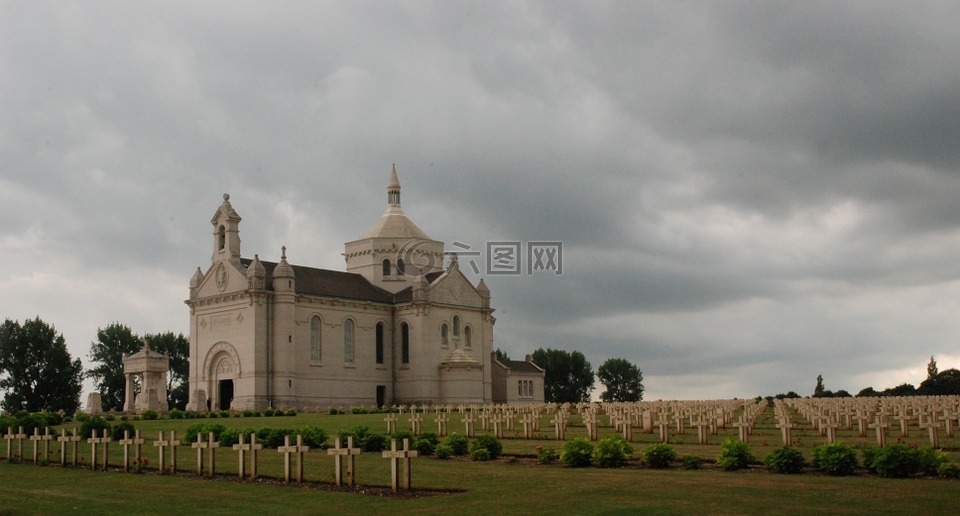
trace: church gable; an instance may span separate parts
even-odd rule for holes
[[[439,303],[469,307],[474,308],[482,308],[482,300],[475,288],[457,267],[451,267],[448,271],[441,275],[430,285],[429,296],[430,301]]]
[[[203,276],[195,290],[197,298],[204,298],[245,291],[248,285],[245,270],[238,269],[231,261],[221,261],[213,264]],[[195,279],[199,279],[195,274]]]

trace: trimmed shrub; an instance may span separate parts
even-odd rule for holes
[[[889,478],[903,478],[911,475],[917,473],[920,467],[920,459],[917,450],[902,444],[892,444],[878,448],[873,455],[870,463],[868,467],[876,472],[879,476]]]
[[[355,425],[340,430],[337,435],[341,440],[341,446],[346,446],[349,437],[353,437],[353,442],[356,447],[364,448],[364,444],[367,438],[374,434],[368,425]]]
[[[565,443],[560,458],[561,462],[572,467],[587,467],[591,464],[594,445],[585,438],[575,438]]]
[[[249,442],[249,433],[257,434],[256,430],[251,428],[237,429],[229,429],[229,428],[222,431],[219,438],[220,443],[222,447],[230,447],[239,443],[239,436],[243,434],[245,442]]]
[[[425,433],[415,439],[413,443],[413,448],[417,450],[420,455],[432,455],[436,447],[439,443],[439,437],[434,433]]]
[[[148,409],[141,412],[140,416],[142,420],[155,420],[159,419],[159,414],[156,410]]]
[[[216,423],[196,423],[191,425],[186,429],[184,437],[184,442],[195,442],[197,434],[200,434],[202,440],[206,440],[208,434],[212,432],[215,440],[219,440],[221,434],[227,429],[223,425]]]
[[[487,461],[491,460],[489,451],[485,448],[479,448],[471,451],[470,456],[471,460],[476,461]]]
[[[592,454],[592,459],[599,467],[606,468],[620,467],[626,464],[628,460],[633,454],[633,449],[621,435],[614,435],[603,439],[600,439]]]
[[[194,411],[185,411],[184,414],[185,419],[194,419],[198,417],[198,413]]]
[[[98,436],[102,435],[103,430],[111,431],[111,426],[102,418],[98,416],[92,416],[83,421],[80,430],[80,435],[85,439],[91,436],[92,431],[96,431]]]
[[[559,458],[559,456],[553,448],[545,448],[541,446],[537,446],[538,456],[538,463],[546,465],[552,464],[556,462]]]
[[[175,408],[169,411],[168,416],[171,419],[184,419],[185,415],[184,411]]]
[[[388,437],[382,434],[370,434],[365,439],[362,446],[363,451],[368,452],[377,452],[385,450],[388,445]]]
[[[286,416],[296,416],[298,413],[296,409],[288,409],[285,413]]]
[[[674,447],[666,443],[657,443],[645,448],[642,455],[642,460],[648,467],[660,469],[669,467],[677,458],[677,453]]]
[[[453,450],[449,445],[441,443],[437,445],[434,451],[436,458],[444,460],[450,458],[453,454]]]
[[[302,436],[304,444],[313,448],[323,448],[327,447],[328,435],[324,430],[316,426],[310,425],[294,428],[295,433]]]
[[[701,469],[702,462],[702,458],[697,455],[689,455],[683,457],[681,461],[683,470],[697,470]]]
[[[919,463],[919,472],[925,475],[934,476],[938,475],[940,466],[951,461],[948,456],[944,451],[928,447],[919,448],[915,450],[917,454]]]
[[[106,421],[111,422],[116,420],[116,418],[115,414],[109,413],[105,415],[104,418]]]
[[[502,444],[494,437],[490,435],[483,435],[474,439],[471,445],[471,457],[473,457],[473,453],[477,450],[482,449],[486,449],[489,456],[487,460],[494,460],[498,458],[502,452]]]
[[[954,478],[952,479],[960,478],[960,467],[956,463],[950,462],[945,462],[939,466],[937,471],[937,475],[942,478]]]
[[[228,418],[232,416],[228,410],[221,410],[218,412],[220,418]]]
[[[834,476],[845,476],[853,473],[858,464],[855,450],[850,446],[840,442],[825,444],[815,447],[813,453],[813,467]]]
[[[805,464],[805,460],[801,451],[788,446],[784,446],[774,450],[763,459],[764,465],[773,472],[783,474],[794,474],[801,473]]]
[[[469,440],[464,436],[453,432],[444,439],[443,444],[450,447],[453,454],[459,456],[466,455],[469,451]]]
[[[124,438],[124,431],[127,431],[129,436],[135,436],[135,430],[134,426],[129,422],[123,421],[118,423],[112,427],[112,439],[116,441]]]
[[[727,471],[734,471],[748,467],[750,463],[754,462],[755,458],[746,443],[738,440],[730,439],[726,439],[721,446],[720,452],[716,460],[717,464]]]
[[[266,417],[273,417],[274,415],[274,410],[270,408],[263,410],[263,416]]]

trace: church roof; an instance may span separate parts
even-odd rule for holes
[[[413,287],[407,287],[394,294],[396,303],[400,303],[411,302],[413,299]],[[428,284],[432,284],[436,279],[445,273],[445,271],[436,271],[424,275],[425,278]]]
[[[372,284],[362,276],[358,274],[302,266],[290,265],[294,272],[296,280],[296,292],[302,294],[386,303],[395,303],[394,295]],[[265,285],[266,290],[273,290],[273,281],[274,272],[278,264],[274,262],[260,261],[266,270]],[[253,261],[249,259],[242,259],[241,263],[245,266],[249,266]]]
[[[397,174],[395,164],[392,169],[387,188],[388,201],[386,210],[379,220],[358,239],[363,240],[374,238],[395,238],[431,240],[423,231],[404,214],[400,202],[400,192],[401,188]]]
[[[432,240],[422,230],[405,215],[399,205],[389,205],[381,218],[358,239],[363,240],[373,238],[394,238],[413,239]]]
[[[533,373],[540,374],[544,371],[531,362],[524,361],[506,360],[507,361],[496,360],[496,362],[503,366],[511,372],[516,373]]]

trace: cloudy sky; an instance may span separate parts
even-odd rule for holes
[[[342,243],[356,238],[382,214],[390,166],[395,162],[403,187],[404,211],[433,238],[482,250],[490,241],[563,241],[563,275],[490,276],[481,271],[491,289],[496,313],[495,344],[517,359],[541,346],[582,351],[596,368],[609,357],[626,357],[644,372],[647,399],[725,398],[812,391],[819,373],[832,391],[922,382],[930,355],[944,369],[960,365],[960,2],[600,2],[378,2],[28,2],[3,0],[0,11],[0,317],[21,320],[39,316],[63,333],[73,354],[85,360],[98,328],[120,321],[139,333],[188,332],[188,282],[196,267],[208,268],[213,245],[210,219],[226,191],[242,218],[243,256],[277,260],[284,244],[292,263],[343,270]]]

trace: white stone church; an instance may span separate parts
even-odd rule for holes
[[[400,184],[394,167],[387,188],[387,207],[383,216],[358,239],[345,244],[346,273],[289,264],[284,246],[279,263],[241,257],[240,218],[226,195],[213,217],[213,257],[205,274],[199,267],[190,282],[190,395],[189,410],[292,408],[315,409],[331,406],[508,402],[544,402],[543,371],[529,360],[498,362],[493,353],[493,310],[490,305],[490,291],[481,279],[475,287],[459,269],[455,253],[445,263],[444,242],[432,240],[403,213],[400,202]]]

